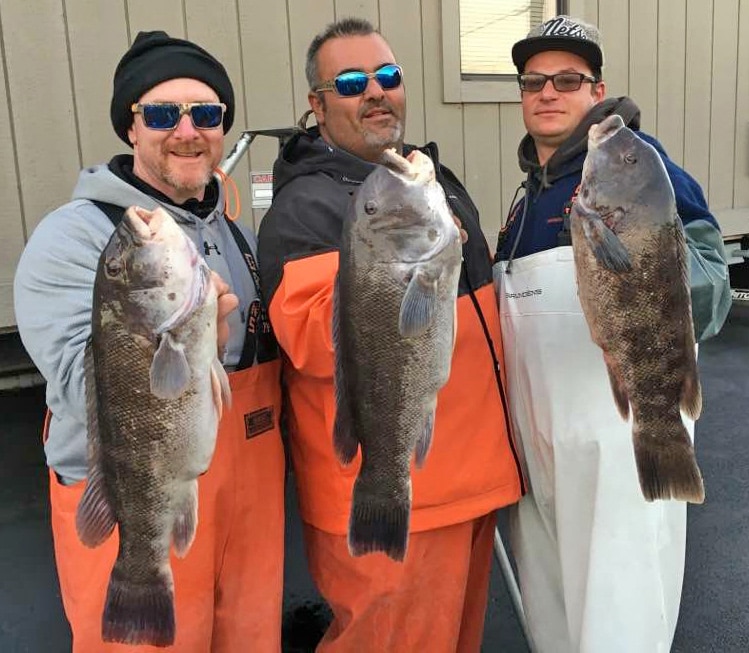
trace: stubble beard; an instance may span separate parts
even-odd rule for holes
[[[160,175],[164,182],[181,194],[186,194],[198,196],[202,193],[207,185],[211,182],[212,176],[212,170],[205,170],[201,175],[198,171],[191,174],[180,173],[167,164],[159,165]]]
[[[364,129],[363,133],[364,141],[371,149],[382,150],[394,147],[399,150],[402,145],[404,128],[402,120],[398,117],[395,122],[397,123],[384,132],[375,132]]]

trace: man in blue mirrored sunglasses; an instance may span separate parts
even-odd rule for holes
[[[283,575],[285,459],[279,429],[280,401],[280,362],[258,285],[254,233],[230,220],[225,185],[213,175],[223,153],[224,135],[232,126],[235,106],[233,88],[224,66],[207,51],[191,42],[156,31],[139,33],[115,69],[110,115],[114,131],[133,153],[115,155],[108,163],[82,169],[71,201],[44,218],[31,237],[18,266],[14,287],[15,311],[23,343],[47,382],[47,398],[51,413],[45,447],[50,474],[50,498],[56,561],[65,610],[73,634],[73,653],[108,650],[151,651],[153,644],[179,651],[255,651],[277,653],[281,648],[281,618]],[[171,577],[137,554],[130,567],[145,570],[136,577],[126,572],[115,574],[114,591],[108,589],[120,533],[129,533],[124,549],[153,550],[163,545],[163,536],[132,538],[137,528],[115,530],[99,547],[87,548],[78,538],[75,514],[89,477],[87,443],[100,443],[94,423],[87,419],[87,394],[95,384],[84,382],[84,349],[91,330],[94,279],[100,257],[125,209],[134,205],[150,210],[164,208],[194,243],[210,268],[219,296],[217,345],[232,388],[232,405],[224,407],[208,472],[199,476],[195,538],[184,559],[171,557]],[[104,491],[94,502],[103,514],[121,515],[107,493],[121,482],[105,469]],[[188,513],[173,519],[171,514],[157,516],[168,538],[191,520]],[[149,355],[157,336],[151,333],[125,349]],[[147,463],[162,464],[165,455],[149,442],[132,445],[155,453]],[[144,387],[133,407],[134,412],[156,405]],[[139,432],[132,437],[140,443],[151,434]],[[174,366],[165,362],[166,374],[174,374]],[[213,415],[214,407],[207,402],[204,409]],[[127,642],[114,647],[103,641]]]
[[[315,93],[332,90],[342,97],[351,97],[363,94],[367,87],[370,79],[375,79],[383,90],[391,90],[400,86],[402,79],[402,68],[395,64],[387,64],[373,72],[355,71],[346,71],[341,73],[334,78],[323,83],[314,90]]]
[[[405,124],[406,100],[402,68],[395,62],[393,53],[381,37],[377,34],[378,40],[373,37],[367,39],[359,57],[351,57],[346,39],[330,39],[321,46],[324,55],[307,61],[307,74],[310,85],[309,100],[323,139],[365,160],[376,162],[385,148],[392,147],[402,151]]]
[[[386,40],[364,19],[347,19],[331,25],[311,42],[307,56],[308,99],[317,124],[289,140],[275,165],[274,200],[258,231],[260,265],[272,326],[286,355],[289,407],[294,419],[291,448],[310,573],[335,616],[318,650],[328,653],[399,651],[479,651],[481,646],[494,535],[495,509],[517,501],[522,487],[507,433],[495,348],[501,341],[488,246],[480,228],[478,212],[466,190],[450,170],[439,162],[437,144],[429,143],[419,150],[431,159],[451,209],[469,234],[463,248],[464,267],[456,304],[458,326],[450,380],[439,393],[432,444],[424,467],[414,473],[407,553],[400,563],[378,552],[353,558],[347,545],[352,489],[358,470],[356,462],[346,467],[337,460],[333,445],[333,419],[336,409],[331,317],[342,230],[353,196],[389,147],[407,157],[418,148],[404,143],[406,101],[403,72]],[[395,531],[402,535],[404,522],[375,504],[370,513],[380,513],[379,527],[373,527],[387,548]]]
[[[221,126],[226,105],[221,103],[203,102],[178,103],[173,102],[160,102],[156,103],[134,103],[131,107],[131,111],[141,115],[145,126],[155,130],[170,131],[175,129],[183,115],[189,115],[194,128],[204,130],[217,128]]]

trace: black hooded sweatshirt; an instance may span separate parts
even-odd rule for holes
[[[284,264],[288,261],[339,250],[343,223],[356,189],[377,166],[330,145],[321,138],[317,126],[291,137],[274,165],[273,204],[263,219],[259,231],[259,262],[264,295],[269,306],[282,277]],[[491,254],[480,226],[478,211],[464,187],[452,172],[440,162],[436,143],[429,143],[420,149],[434,162],[438,182],[444,189],[450,208],[460,220],[469,237],[463,248],[465,264],[461,275],[459,293],[463,294],[492,282]],[[404,145],[404,156],[417,148],[411,145]]]

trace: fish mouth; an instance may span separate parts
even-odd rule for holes
[[[126,211],[124,217],[124,225],[130,233],[135,241],[139,242],[143,242],[151,240],[158,229],[158,224],[153,224],[161,222],[157,213],[153,213],[139,206],[131,206]]]
[[[598,147],[618,133],[618,132],[625,127],[623,120],[619,115],[614,114],[609,116],[601,122],[590,127],[588,134],[588,142],[589,148],[593,148]]]
[[[179,229],[169,214],[161,207],[151,211],[138,206],[131,206],[125,212],[121,225],[124,230],[123,234],[134,245],[140,246],[156,242],[162,242],[174,237],[174,229]],[[191,254],[191,264],[195,264],[198,258],[197,250]],[[184,237],[183,241],[192,244],[188,239]]]
[[[411,182],[418,184],[427,184],[435,178],[434,166],[430,158],[419,150],[415,150],[406,157],[399,155],[394,149],[390,148],[383,152],[379,163],[399,176]]]

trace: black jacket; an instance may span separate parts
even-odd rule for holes
[[[265,297],[269,305],[282,277],[284,263],[290,260],[339,249],[344,219],[356,189],[374,169],[375,165],[328,144],[321,138],[316,127],[296,135],[288,142],[274,165],[274,195],[273,204],[263,219],[259,232],[259,262]],[[431,142],[420,149],[434,161],[438,180],[445,192],[450,207],[468,234],[468,241],[463,247],[465,264],[460,281],[459,295],[465,294],[492,281],[491,255],[479,223],[478,211],[462,184],[448,168],[440,164],[437,145]],[[416,147],[407,144],[404,149],[405,156]]]

